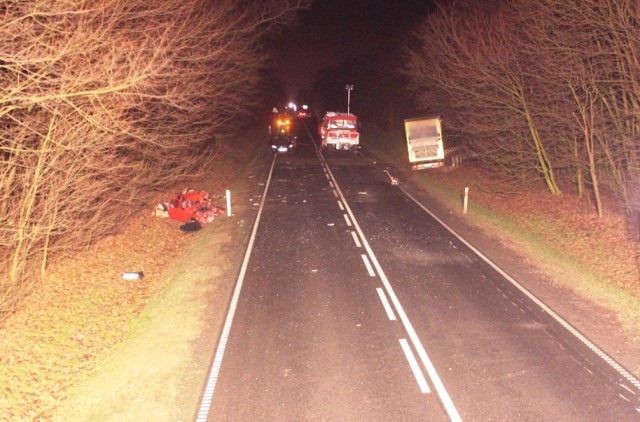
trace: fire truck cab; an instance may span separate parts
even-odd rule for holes
[[[341,150],[350,150],[354,152],[358,151],[359,145],[358,118],[355,114],[336,112],[326,112],[319,127],[319,134],[321,137],[321,148],[328,151]]]

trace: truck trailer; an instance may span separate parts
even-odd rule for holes
[[[440,117],[418,117],[404,120],[404,125],[408,151],[409,160],[412,170],[419,170],[429,168],[435,168],[444,166],[445,157],[445,153],[442,136],[442,129]]]

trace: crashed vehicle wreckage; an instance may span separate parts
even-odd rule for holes
[[[196,191],[188,190],[180,193],[176,196],[158,205],[155,211],[155,216],[161,216],[170,218],[170,219],[184,223],[196,223],[203,225],[211,222],[216,215],[223,214],[226,210],[225,208],[212,206],[209,193],[205,191]]]

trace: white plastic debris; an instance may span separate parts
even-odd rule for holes
[[[143,272],[126,272],[122,274],[122,279],[127,280],[138,280],[143,278],[144,276]]]

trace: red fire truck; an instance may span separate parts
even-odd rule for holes
[[[348,113],[334,112],[326,112],[319,128],[319,134],[321,137],[321,148],[328,151],[339,150],[349,150],[356,152],[359,147],[358,119],[356,115]]]

